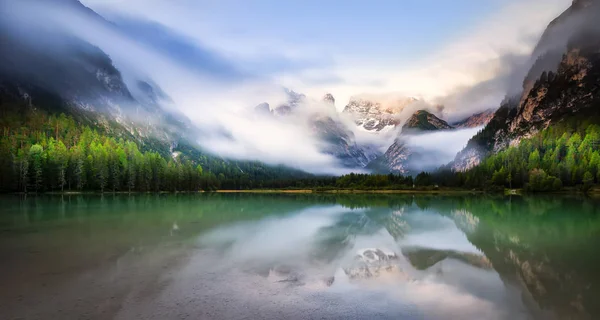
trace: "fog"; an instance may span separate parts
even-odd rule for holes
[[[357,143],[382,153],[391,145],[398,134],[399,128],[378,134],[366,133],[355,126],[349,118],[319,101],[319,97],[309,97],[298,106],[292,116],[284,117],[264,116],[253,111],[254,106],[267,101],[273,108],[286,103],[288,98],[279,79],[249,66],[238,70],[239,63],[231,61],[192,39],[178,35],[168,27],[143,18],[122,15],[114,20],[125,25],[113,24],[82,8],[75,1],[46,1],[26,0],[12,3],[2,2],[0,7],[12,20],[2,25],[4,30],[37,47],[41,54],[51,56],[58,61],[69,58],[69,47],[64,38],[76,37],[97,46],[110,57],[134,96],[139,97],[137,82],[143,80],[154,84],[168,96],[161,104],[165,109],[184,114],[200,129],[197,133],[196,142],[209,152],[230,159],[256,160],[275,165],[280,164],[319,174],[340,174],[358,170],[344,167],[339,160],[324,151],[328,148],[312,127],[310,121],[316,114],[331,117],[353,133]],[[538,59],[529,57],[527,53],[518,54],[507,52],[491,62],[486,68],[493,76],[472,86],[458,88],[447,96],[428,102],[422,101],[406,108],[398,116],[405,121],[417,109],[427,109],[447,120],[458,120],[475,112],[490,108],[505,95],[518,91],[529,67]],[[477,129],[449,133],[429,134],[411,137],[408,142],[412,147],[432,155],[418,165],[435,167],[451,161]],[[561,34],[581,25],[572,23],[562,25],[562,29],[548,35],[544,43],[544,50],[537,48],[536,53],[566,45],[557,40]],[[37,70],[36,66],[22,62],[9,68]],[[174,55],[168,46],[185,49],[188,55]],[[143,36],[143,32],[156,32],[158,41],[150,35]],[[49,83],[57,75],[43,74]],[[44,39],[39,38],[38,30],[44,30]]]
[[[36,38],[37,28],[51,28],[56,39],[44,39],[44,47],[38,49],[52,55],[51,46],[63,44],[60,38],[77,37],[95,45],[108,54],[130,88],[135,88],[138,79],[149,79],[168,95],[172,102],[162,106],[185,114],[204,134],[196,141],[208,151],[227,158],[262,161],[271,164],[282,164],[315,173],[341,174],[348,171],[332,156],[322,152],[324,146],[309,126],[308,117],[323,105],[310,100],[299,106],[294,118],[278,118],[261,116],[253,113],[253,107],[266,101],[275,106],[285,103],[287,98],[283,88],[267,78],[255,77],[249,79],[241,78],[233,83],[214,77],[208,72],[204,73],[195,68],[191,69],[158,50],[129,37],[115,26],[83,10],[71,2],[58,2],[25,1],[17,3],[2,3],[3,11],[10,10],[11,24],[4,26],[4,30],[18,35],[22,41],[34,43],[40,40]],[[25,65],[14,65],[14,69],[29,67]],[[23,25],[29,25],[26,33],[22,31]],[[61,55],[68,58],[68,48]],[[30,25],[30,21],[35,21],[36,25]],[[58,55],[55,59],[64,59]]]
[[[571,9],[566,14],[560,16],[549,24],[547,29],[539,36],[530,36],[521,40],[528,46],[534,49],[521,52],[517,52],[499,48],[496,57],[482,63],[481,68],[492,75],[473,85],[455,88],[450,94],[436,98],[437,103],[443,104],[455,111],[450,115],[452,122],[471,114],[491,108],[499,108],[500,102],[507,98],[511,98],[521,95],[528,84],[538,79],[543,72],[556,72],[563,55],[567,50],[569,42],[576,41],[577,35],[583,32],[600,32],[600,26],[597,22],[598,16],[598,9],[585,9],[574,13]]]

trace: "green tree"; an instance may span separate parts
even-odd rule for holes
[[[19,149],[17,154],[16,161],[19,179],[19,183],[20,187],[19,189],[26,193],[29,182],[29,158],[22,149]]]
[[[540,154],[538,150],[536,149],[529,155],[528,164],[529,171],[530,170],[534,170],[532,169],[540,168]]]
[[[34,189],[36,192],[41,191],[43,180],[43,161],[44,153],[43,148],[40,144],[35,144],[30,147],[29,154],[30,161],[32,168],[33,178],[32,180]]]

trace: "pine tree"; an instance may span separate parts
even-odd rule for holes
[[[42,146],[38,144],[35,144],[30,147],[29,154],[30,161],[32,168],[33,179],[32,180],[34,189],[36,192],[41,191],[42,187],[43,179],[43,150]]]

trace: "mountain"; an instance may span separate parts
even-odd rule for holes
[[[329,107],[324,116],[315,115],[312,120],[312,126],[314,131],[325,141],[329,144],[324,151],[329,154],[333,155],[340,160],[345,167],[361,169],[365,167],[373,160],[380,155],[380,151],[369,145],[361,145],[357,144],[355,135],[346,125],[341,119],[341,115],[337,113],[335,106],[335,99],[332,94],[328,93],[321,99],[324,105]]]
[[[3,18],[0,27],[0,35],[3,45],[0,49],[0,84],[5,94],[24,96],[41,105],[42,99],[52,99],[51,111],[57,111],[76,114],[80,116],[86,115],[86,121],[98,124],[114,121],[125,128],[131,135],[141,138],[153,137],[170,144],[179,136],[187,132],[194,132],[191,128],[191,123],[183,116],[162,106],[170,103],[170,98],[149,79],[143,78],[134,79],[128,84],[109,56],[101,49],[80,38],[75,37],[65,30],[52,26],[52,20],[41,20],[33,25],[21,17],[5,12],[0,12]],[[117,28],[78,1],[64,0],[51,0],[54,9],[68,11],[83,16],[112,30]],[[10,31],[16,25],[21,27],[18,32]]]
[[[306,101],[306,95],[298,93],[292,90],[285,88],[285,92],[287,96],[287,101],[284,103],[279,105],[272,110],[275,115],[284,116],[290,115],[300,104]]]
[[[324,103],[335,107],[335,99],[331,93],[326,93],[322,99],[322,100]]]
[[[454,129],[445,121],[440,119],[436,116],[429,112],[425,110],[418,110],[407,120],[403,127],[403,131],[411,130],[430,131],[443,130]]]
[[[286,102],[280,105],[271,112],[269,108],[269,104],[263,103],[255,107],[255,112],[263,114],[272,114],[278,117],[297,117],[299,121],[307,121],[307,125],[318,138],[323,142],[321,151],[338,159],[344,167],[351,168],[363,168],[374,158],[370,149],[358,145],[354,133],[348,129],[340,117],[335,108],[335,99],[332,94],[327,94],[319,101],[309,101],[304,94],[301,94],[289,89],[285,89],[288,98]],[[310,109],[309,103],[317,106],[317,109]],[[307,117],[306,110],[310,110]],[[300,110],[303,106],[307,109]]]
[[[495,111],[494,109],[490,109],[474,114],[462,120],[452,123],[452,126],[456,128],[475,128],[487,125],[491,120],[494,115]]]
[[[272,114],[272,112],[268,103],[265,102],[258,105],[254,108],[255,112],[262,115]]]
[[[354,134],[341,120],[339,115],[336,110],[335,105],[335,97],[331,94],[327,92],[321,100],[324,105],[329,108],[326,116],[321,116],[317,115],[313,116],[311,123],[313,129],[328,145],[324,151],[329,154],[333,155],[340,160],[345,167],[354,168],[364,168],[373,158],[373,151],[367,147],[358,145]]]
[[[370,159],[363,149],[356,143],[354,133],[346,128],[343,123],[333,117],[327,116],[314,115],[309,121],[313,130],[325,144],[322,151],[335,157],[341,162],[343,166],[350,168],[363,168],[369,163]]]
[[[402,122],[398,115],[408,106],[418,100],[414,98],[405,98],[384,102],[375,101],[374,99],[369,99],[357,97],[352,97],[347,105],[342,112],[351,116],[357,126],[366,131],[373,132],[379,132],[388,129],[392,129],[400,124]]]
[[[183,177],[197,177],[204,167],[203,179],[213,188],[248,188],[269,180],[309,177],[307,173],[279,166],[270,166],[254,161],[232,161],[204,152],[196,142],[201,132],[190,120],[170,108],[171,99],[150,79],[129,74],[126,78],[103,49],[53,24],[56,12],[70,13],[119,33],[118,27],[75,0],[32,0],[14,3],[25,7],[40,4],[52,6],[50,11],[31,19],[10,11],[0,10],[0,123],[5,133],[0,141],[2,156],[1,180],[8,182],[0,187],[4,191],[25,191],[31,182],[36,184],[35,190],[56,190],[57,172],[62,172],[62,179],[67,180],[73,189],[96,191],[102,190],[110,172],[112,190],[124,190],[126,176],[131,177],[136,190],[144,191],[166,188],[165,179],[172,179],[172,170],[180,170],[178,185],[175,190],[197,190],[198,184],[185,182]],[[72,176],[86,171],[88,184],[70,183]],[[61,161],[60,170],[50,161],[40,164],[38,155]],[[62,144],[66,150],[55,153],[52,146]],[[86,159],[82,163],[75,160],[82,157]],[[124,147],[128,154],[123,158]],[[20,185],[12,183],[18,179]],[[128,160],[132,165],[124,165]]]
[[[576,0],[564,13],[550,23],[540,40],[532,56],[533,64],[524,80],[522,94],[506,99],[485,128],[470,141],[465,149],[459,153],[451,166],[454,171],[463,171],[471,168],[480,163],[489,154],[517,144],[524,138],[530,137],[540,131],[572,117],[589,117],[597,116],[600,103],[599,85],[600,79],[600,29],[597,24],[597,19],[600,14],[600,0]]]
[[[427,162],[422,160],[435,155],[425,153],[417,147],[408,145],[408,141],[412,136],[421,134],[425,132],[430,132],[442,130],[450,130],[455,129],[446,122],[425,110],[417,110],[407,121],[403,127],[401,133],[383,155],[379,157],[370,163],[367,168],[377,172],[390,172],[404,174],[411,174],[432,168],[423,167],[422,164]]]

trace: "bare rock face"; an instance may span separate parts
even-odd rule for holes
[[[480,162],[487,154],[501,150],[509,146],[518,144],[524,137],[528,137],[568,117],[592,115],[597,114],[600,103],[600,31],[597,21],[600,16],[600,0],[575,0],[571,7],[549,24],[534,51],[535,62],[524,80],[522,93],[504,104],[494,115],[484,130],[474,137],[451,165],[454,170],[465,170]]]
[[[426,132],[442,130],[450,130],[454,128],[445,121],[424,110],[419,110],[412,115],[407,121],[403,127],[401,133],[383,155],[372,161],[367,168],[377,172],[390,172],[402,174],[408,174],[415,171],[414,164],[416,160],[420,157],[426,156],[407,146],[406,140],[409,136]],[[415,170],[418,171],[423,168]]]
[[[322,101],[328,104],[330,104],[335,106],[335,99],[331,93],[326,93],[322,99]]]
[[[356,125],[367,131],[374,132],[378,132],[386,129],[387,128],[393,128],[399,125],[401,121],[398,116],[409,105],[417,101],[415,98],[410,98],[398,99],[395,101],[385,103],[367,99],[353,97],[345,108],[343,112],[350,115],[355,121]]]
[[[491,120],[494,115],[495,111],[494,109],[490,109],[474,114],[462,120],[453,123],[452,126],[456,128],[475,128],[487,125]]]
[[[469,170],[480,164],[482,159],[486,155],[479,150],[475,148],[467,148],[458,153],[455,161],[451,165],[452,171],[463,172]]]
[[[580,48],[572,48],[563,58],[556,73],[552,72],[544,72],[528,93],[524,95],[518,109],[516,117],[510,124],[509,131],[516,136],[525,134],[534,130],[546,127],[552,120],[567,114],[574,113],[591,106],[598,97],[597,93],[598,89],[594,84],[600,79],[600,73],[594,62],[594,57],[586,55]]]
[[[289,89],[284,89],[287,96],[287,102],[275,107],[273,111],[275,115],[282,116],[286,116],[292,114],[295,109],[299,106],[306,101],[306,97],[304,94],[298,93],[294,91]]]
[[[371,162],[367,167],[367,168],[376,172],[391,172],[401,174],[406,174],[410,173],[410,166],[409,161],[410,157],[413,153],[402,138],[397,138],[393,144],[389,147],[385,153]]]
[[[325,105],[330,106],[332,110],[325,110],[317,111],[307,118],[300,116],[296,112],[298,108],[302,108],[307,99],[305,95],[286,88],[287,101],[271,110],[269,103],[262,103],[255,107],[255,112],[264,115],[272,115],[276,117],[292,117],[299,116],[298,121],[308,121],[307,125],[312,129],[312,133],[322,140],[322,144],[321,151],[337,158],[343,166],[351,168],[363,168],[374,158],[369,151],[357,144],[354,133],[346,127],[344,123],[340,120],[335,109],[335,99],[332,94],[327,94],[323,97],[322,101]]]
[[[363,149],[356,142],[354,133],[346,128],[343,123],[329,116],[315,115],[310,120],[310,124],[314,133],[318,136],[325,142],[323,151],[334,156],[341,161],[342,164],[347,167],[358,167],[363,168],[369,163],[370,159]]]

